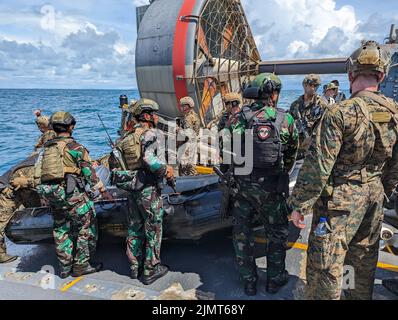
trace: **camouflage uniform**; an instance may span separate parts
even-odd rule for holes
[[[255,168],[251,176],[235,176],[237,193],[232,199],[233,205],[232,214],[234,219],[233,226],[233,240],[240,276],[242,280],[249,282],[257,282],[257,269],[254,256],[254,234],[251,228],[256,217],[264,224],[267,243],[267,279],[278,279],[285,271],[285,262],[288,234],[288,212],[285,196],[275,192],[275,186],[278,182],[278,173],[275,175],[263,174],[264,183],[258,183],[258,176],[261,172],[257,173]],[[298,134],[292,116],[286,113],[280,134],[281,142],[284,147],[283,160],[283,170],[290,170],[294,164],[298,146]],[[251,106],[253,112],[263,110],[255,116],[261,119],[276,119],[276,109],[266,106],[259,101]],[[234,133],[244,135],[246,127],[246,120],[242,113],[239,113],[230,124],[229,128]]]
[[[56,133],[52,130],[50,129],[46,131],[40,136],[40,137],[37,141],[34,147],[35,151],[36,151],[42,147],[44,146],[44,144],[50,140],[54,139],[56,137]]]
[[[34,189],[33,171],[34,172],[33,166],[26,166],[28,167],[17,168],[11,173],[9,177],[1,180],[4,188],[0,192],[0,264],[2,261],[2,256],[5,256],[6,251],[5,240],[5,229],[8,223],[11,219],[14,213],[20,206],[29,207],[33,207],[40,206],[40,200]],[[17,178],[22,178],[26,179],[26,186],[21,187],[13,185],[13,180]]]
[[[164,212],[159,183],[164,178],[166,171],[166,164],[164,159],[157,154],[157,136],[154,130],[145,129],[140,123],[134,126],[134,131],[142,130],[139,136],[140,141],[141,155],[140,163],[143,165],[133,173],[138,175],[140,170],[145,176],[142,188],[129,192],[128,203],[128,222],[127,249],[127,254],[132,270],[137,271],[143,268],[145,277],[154,273],[155,269],[160,263],[160,252],[162,236],[162,230],[163,216]],[[121,148],[122,153],[125,157],[125,151]],[[133,172],[126,171],[127,175]],[[123,141],[119,144],[123,146]]]
[[[296,122],[296,125],[299,131],[299,149],[297,159],[301,159],[304,158],[308,148],[310,142],[311,136],[317,124],[321,118],[324,111],[327,107],[326,101],[319,95],[315,94],[312,101],[306,106],[304,100],[304,95],[301,96],[295,101],[291,104],[289,112],[292,115]]]
[[[389,195],[398,182],[398,147],[397,143],[398,126],[387,109],[371,98],[359,96],[333,106],[326,111],[317,129],[317,134],[313,139],[306,159],[300,172],[291,198],[289,202],[293,209],[305,215],[314,212],[309,242],[307,262],[307,299],[339,299],[342,287],[343,265],[353,266],[355,272],[355,289],[345,291],[347,299],[371,299],[378,256],[379,238],[383,214],[383,201],[384,191]],[[330,230],[325,237],[316,236],[313,232],[321,217],[326,217]]]
[[[82,186],[77,185],[71,194],[66,194],[66,185],[64,181],[63,183],[47,184],[40,184],[38,187],[38,192],[44,199],[48,200],[53,213],[54,223],[53,233],[56,246],[56,251],[60,265],[61,272],[70,272],[73,266],[78,269],[83,268],[87,265],[95,250],[98,235],[97,228],[96,214],[93,202],[85,191]],[[79,177],[84,185],[88,184],[93,192],[104,187],[98,178],[90,160],[88,152],[83,146],[71,138],[59,137],[53,140],[61,141],[69,138],[64,153],[64,164],[70,166],[74,165],[80,172]],[[73,239],[72,231],[77,231],[77,238]]]
[[[195,142],[191,141],[184,142],[182,148],[186,148],[184,153],[180,159],[180,167],[179,172],[181,176],[194,176],[198,173],[196,169],[197,155],[195,146]],[[199,136],[201,124],[200,119],[198,115],[193,108],[193,104],[191,109],[188,113],[184,114],[181,124],[182,129],[188,130],[187,135],[189,136],[190,133],[196,135],[194,137],[190,137],[190,140],[200,137]]]

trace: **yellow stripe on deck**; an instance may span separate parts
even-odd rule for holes
[[[196,166],[197,173],[203,175],[210,174],[214,174],[214,171],[212,167]]]
[[[395,272],[398,272],[398,266],[393,265],[380,262],[378,262],[377,267],[383,269]],[[306,244],[296,242],[296,243],[289,242],[288,245],[289,247],[300,250],[307,251],[308,247],[308,245]],[[264,238],[256,237],[255,240],[255,242],[260,244],[264,244],[267,242]]]
[[[70,282],[60,289],[61,292],[65,292],[69,290],[72,287],[83,279],[83,277],[79,277],[74,280]]]

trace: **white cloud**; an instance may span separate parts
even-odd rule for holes
[[[149,4],[149,1],[147,0],[133,0],[133,2],[134,6],[138,6],[136,7]]]
[[[290,55],[294,57],[306,55],[308,52],[310,47],[309,46],[309,45],[302,41],[292,41],[294,42],[290,43],[287,49]]]
[[[348,5],[338,8],[335,0],[271,0],[267,1],[247,0],[242,0],[243,6],[247,14],[253,33],[258,41],[258,47],[264,59],[279,59],[336,56],[346,55],[353,47],[357,46],[361,38],[357,31],[360,23],[353,7]],[[266,48],[272,44],[272,51]],[[338,33],[342,38],[335,37]]]

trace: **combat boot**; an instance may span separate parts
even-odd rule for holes
[[[103,268],[103,264],[102,263],[90,264],[89,263],[85,265],[74,265],[73,270],[72,277],[80,277],[80,276],[94,273],[98,272]]]
[[[146,285],[149,285],[156,281],[158,279],[164,276],[168,273],[169,269],[167,266],[158,264],[155,268],[155,270],[152,274],[148,276],[144,275],[143,280],[142,282]]]
[[[396,295],[398,295],[398,279],[383,279],[382,281],[382,285],[388,290]]]
[[[250,281],[246,281],[244,287],[244,291],[247,296],[255,296],[257,293],[257,282]]]
[[[4,243],[5,242],[0,242],[0,263],[9,263],[14,261],[19,257],[17,256],[8,255],[6,252],[6,247]]]
[[[276,277],[271,279],[267,278],[266,285],[266,292],[271,294],[275,294],[284,286],[288,283],[289,279],[289,273],[285,270],[284,269],[283,273]]]
[[[131,271],[131,278],[133,279],[137,279],[142,275],[143,269],[141,266],[140,268],[136,269],[137,268],[132,268]]]
[[[72,273],[71,270],[67,270],[65,271],[61,271],[59,276],[61,279],[65,279],[69,277],[69,275],[70,277]]]

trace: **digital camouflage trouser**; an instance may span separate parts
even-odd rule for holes
[[[379,240],[383,216],[383,202],[384,190],[381,182],[377,181],[368,184],[344,184],[334,187],[333,195],[327,203],[319,200],[314,208],[314,212],[311,232],[309,238],[309,246],[307,256],[307,276],[306,299],[339,300],[343,288],[345,299],[372,299],[375,275],[378,258]],[[321,216],[326,217],[331,231],[324,237],[316,237],[313,232]],[[343,276],[344,266],[348,272]]]
[[[74,193],[69,197],[65,197],[65,189],[59,185],[40,185],[38,188],[40,194],[49,201],[53,214],[54,223],[53,228],[53,232],[56,248],[56,252],[60,265],[61,271],[66,272],[70,271],[73,265],[80,266],[86,266],[95,252],[98,237],[96,215],[93,201],[89,199],[87,195],[81,192],[76,188]]]
[[[127,243],[127,255],[131,265],[132,270],[137,270],[142,267],[144,268],[144,275],[151,275],[156,265],[160,264],[160,252],[162,236],[162,227],[164,210],[162,200],[160,196],[160,190],[153,186],[149,186],[140,191],[130,192],[128,199],[128,233],[126,241]]]
[[[256,215],[263,224],[265,229],[265,235],[267,242],[266,248],[267,266],[267,279],[275,279],[282,275],[285,269],[285,262],[288,238],[288,212],[285,199],[281,195],[264,191],[261,185],[255,183],[241,182],[238,183],[239,195],[232,199],[233,231],[233,242],[240,276],[242,280],[252,282],[257,281],[257,268],[254,255],[254,233],[252,229],[252,223]]]

